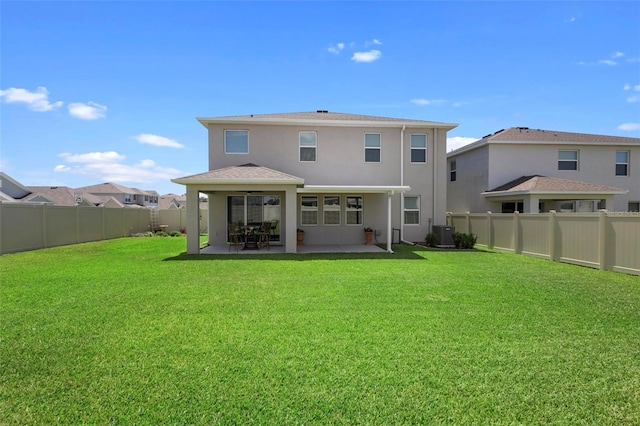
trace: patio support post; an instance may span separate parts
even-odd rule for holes
[[[186,228],[187,236],[187,253],[192,254],[199,254],[200,243],[199,241],[200,237],[199,220],[199,192],[197,188],[191,185],[187,185],[187,224]]]
[[[297,231],[297,219],[296,215],[297,207],[297,192],[295,187],[286,188],[285,195],[285,222],[286,226],[285,241],[285,251],[288,253],[297,253]]]
[[[387,250],[389,253],[393,253],[392,246],[392,240],[393,236],[392,231],[391,217],[392,209],[392,199],[393,191],[387,192]]]

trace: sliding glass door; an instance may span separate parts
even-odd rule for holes
[[[280,196],[270,195],[235,195],[227,197],[227,222],[238,224],[242,226],[260,226],[265,222],[271,222],[271,233],[270,240],[276,242],[280,240],[281,204]]]

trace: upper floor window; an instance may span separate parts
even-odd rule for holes
[[[426,163],[427,158],[426,153],[427,142],[427,138],[426,134],[412,134],[410,139],[411,149],[411,163]]]
[[[249,150],[249,139],[248,131],[244,130],[225,130],[225,153],[230,154],[248,154]]]
[[[578,170],[578,150],[559,150],[558,153],[558,170]]]
[[[381,134],[371,134],[367,133],[365,136],[365,162],[381,162]]]
[[[363,205],[362,196],[346,196],[346,225],[363,225]]]
[[[130,203],[131,201],[131,194],[124,194],[124,202],[126,203]]]
[[[616,176],[628,176],[629,156],[629,151],[616,151],[616,161],[615,172]]]
[[[420,196],[404,196],[404,223],[408,225],[420,225]]]
[[[324,225],[340,225],[340,218],[341,214],[340,203],[340,196],[329,195],[331,196],[324,196],[324,207],[323,211],[324,221]]]
[[[318,225],[318,196],[301,196],[301,217],[300,221],[301,225]]]
[[[456,160],[451,160],[449,164],[450,180],[451,182],[456,181],[457,175],[457,167]]]
[[[299,158],[301,162],[315,162],[317,157],[317,136],[316,132],[299,132]]]

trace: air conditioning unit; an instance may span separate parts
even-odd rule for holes
[[[432,231],[437,237],[439,242],[437,246],[451,246],[451,247],[455,246],[453,236],[455,232],[455,226],[447,226],[435,225],[432,227]]]

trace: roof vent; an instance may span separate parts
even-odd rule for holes
[[[324,114],[328,113],[328,110],[318,110],[315,112],[320,113],[324,113]]]

